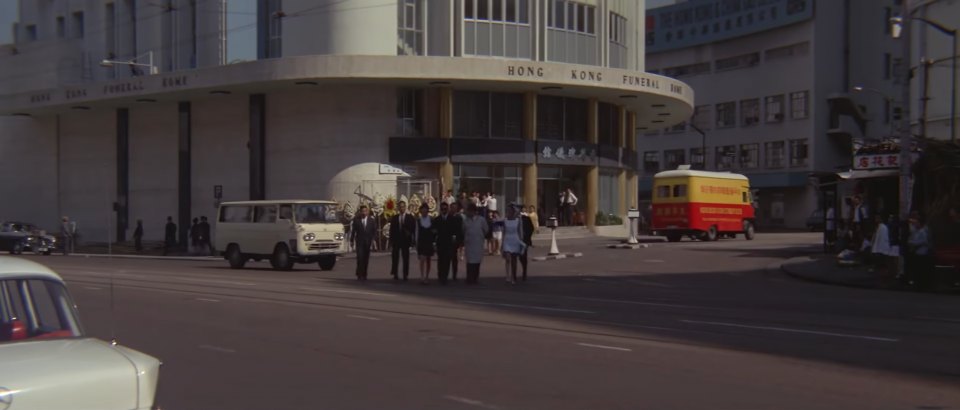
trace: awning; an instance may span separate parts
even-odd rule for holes
[[[853,170],[845,172],[836,173],[842,179],[858,179],[875,178],[899,176],[900,172],[898,169],[881,169],[877,170]]]

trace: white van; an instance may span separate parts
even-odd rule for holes
[[[225,202],[219,206],[216,224],[215,244],[233,269],[241,269],[250,258],[256,261],[269,259],[274,269],[290,270],[294,263],[317,263],[322,270],[331,270],[335,265],[337,256],[346,253],[344,227],[337,217],[337,203],[330,201],[308,200],[265,200],[259,201]]]

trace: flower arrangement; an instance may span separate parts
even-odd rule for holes
[[[386,199],[383,205],[383,216],[388,220],[394,216],[398,214],[397,206],[397,202],[393,195],[389,195]]]

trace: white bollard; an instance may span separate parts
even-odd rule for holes
[[[558,222],[556,217],[550,217],[548,220],[548,227],[552,230],[551,237],[552,235],[551,242],[551,247],[548,255],[552,256],[560,254],[557,243],[556,234],[556,230],[558,226]]]
[[[628,212],[628,218],[630,222],[630,227],[629,237],[627,241],[628,244],[638,244],[637,233],[637,221],[639,217],[639,210],[635,208],[631,207]]]

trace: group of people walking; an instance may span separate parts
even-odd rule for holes
[[[518,267],[522,273],[522,281],[527,279],[527,256],[535,226],[531,218],[520,211],[520,207],[512,204],[507,207],[504,218],[495,218],[496,212],[489,212],[481,216],[479,204],[468,201],[464,208],[459,201],[448,201],[441,202],[438,216],[431,218],[429,207],[425,204],[420,207],[417,214],[408,213],[405,201],[398,202],[398,214],[390,218],[389,225],[391,256],[391,275],[394,280],[408,281],[410,266],[410,248],[414,249],[418,261],[421,284],[429,284],[435,258],[437,281],[444,286],[450,280],[457,281],[462,261],[465,262],[466,283],[471,286],[479,283],[480,266],[485,256],[493,253],[489,245],[495,230],[500,230],[501,236],[497,251],[504,258],[506,283],[516,284],[518,277]],[[359,214],[351,226],[351,241],[355,244],[357,255],[357,280],[367,280],[371,244],[377,235],[376,220],[371,217],[367,206],[361,206]]]

